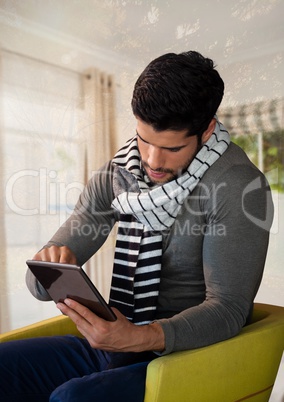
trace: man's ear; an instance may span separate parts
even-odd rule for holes
[[[208,141],[214,131],[216,123],[216,119],[214,117],[209,124],[207,129],[203,133],[201,137],[202,143],[202,145]]]

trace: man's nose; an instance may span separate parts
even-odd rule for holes
[[[165,160],[164,162],[163,150],[159,148],[154,146],[150,146],[148,150],[148,161],[147,159],[148,164],[152,170],[157,170],[155,169],[163,168],[164,164]]]

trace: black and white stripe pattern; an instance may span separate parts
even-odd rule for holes
[[[155,310],[158,295],[159,277],[161,266],[162,244],[162,236],[159,234],[154,234],[140,223],[135,220],[132,215],[126,215],[122,214],[120,220],[118,229],[111,289],[110,300],[110,304],[116,307],[130,320],[138,324],[145,324],[149,322],[149,318]]]
[[[110,304],[116,307],[130,320],[139,325],[151,322],[154,317],[159,289],[162,249],[162,231],[170,228],[174,221],[184,201],[190,194],[206,171],[226,150],[230,141],[229,135],[221,123],[217,121],[215,130],[208,141],[204,144],[183,175],[167,183],[151,188],[148,177],[142,171],[136,137],[132,138],[114,157],[113,162],[120,167],[132,173],[139,186],[140,192],[123,192],[114,199],[112,207],[120,212],[120,219],[116,247],[110,299]]]

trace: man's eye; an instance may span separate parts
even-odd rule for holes
[[[172,148],[168,150],[171,152],[178,152],[182,149],[179,147],[177,148]]]

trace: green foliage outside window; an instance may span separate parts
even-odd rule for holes
[[[279,130],[277,131],[264,133],[262,136],[262,169],[267,178],[272,189],[284,193],[284,130]],[[253,134],[248,135],[238,136],[232,136],[232,141],[238,145],[243,149],[254,164],[259,167],[259,156],[260,154],[258,136]]]

